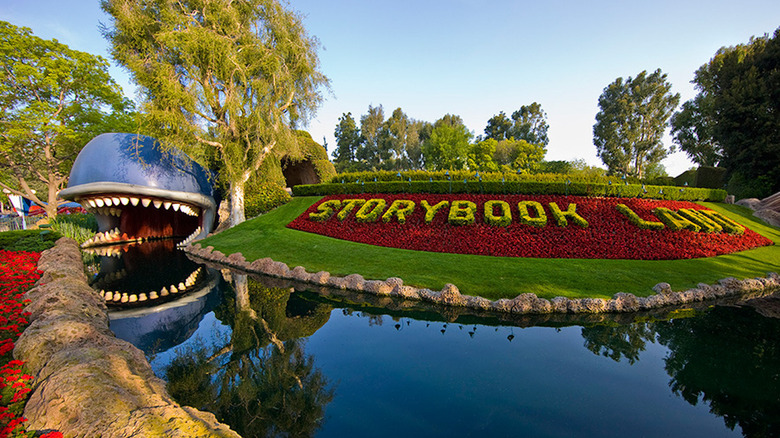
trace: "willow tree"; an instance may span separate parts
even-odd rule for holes
[[[129,69],[143,94],[142,107],[153,124],[150,128],[164,145],[178,147],[203,164],[217,163],[221,181],[229,188],[231,208],[230,223],[234,225],[244,221],[244,192],[246,182],[275,148],[290,146],[296,141],[292,126],[307,119],[323,100],[319,90],[329,82],[319,70],[318,41],[308,35],[298,14],[284,8],[277,0],[101,0],[102,7],[113,19],[113,28],[105,27],[104,34],[112,44],[112,56]]]

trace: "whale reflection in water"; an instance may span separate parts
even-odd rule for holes
[[[214,270],[199,265],[186,257],[182,251],[176,249],[173,241],[167,240],[120,246],[100,248],[100,270],[90,283],[103,296],[109,309],[110,327],[117,337],[129,341],[148,354],[166,350],[182,342],[191,336],[204,316],[221,302],[221,291],[218,286],[221,276]]]

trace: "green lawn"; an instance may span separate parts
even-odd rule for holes
[[[335,239],[289,229],[284,226],[321,198],[317,197],[300,197],[269,213],[201,241],[203,247],[210,245],[226,254],[240,252],[250,261],[265,257],[287,263],[291,268],[300,265],[312,272],[324,270],[338,276],[357,273],[368,279],[402,278],[406,284],[438,290],[446,283],[453,283],[465,294],[482,296],[490,299],[511,298],[520,293],[532,292],[543,298],[552,298],[556,296],[609,298],[618,292],[631,292],[641,297],[653,294],[652,287],[659,282],[669,282],[675,290],[689,289],[701,282],[712,284],[725,277],[747,278],[764,276],[769,272],[780,272],[780,231],[753,217],[750,210],[734,205],[701,203],[706,206],[736,220],[772,240],[775,245],[723,256],[703,259],[665,261],[510,258],[436,253],[379,247]]]

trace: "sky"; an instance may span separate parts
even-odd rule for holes
[[[602,166],[593,143],[592,131],[601,91],[618,77],[634,77],[644,70],[651,72],[660,68],[672,85],[672,91],[681,95],[681,104],[695,96],[693,73],[710,59],[719,48],[748,42],[751,37],[772,33],[780,26],[780,1],[748,0],[573,1],[553,0],[290,0],[288,7],[300,13],[308,33],[319,39],[321,70],[330,80],[330,90],[324,90],[325,100],[306,128],[319,143],[326,141],[331,152],[335,149],[334,131],[340,116],[350,111],[357,122],[370,106],[383,106],[387,118],[399,106],[410,118],[432,122],[447,114],[458,114],[475,136],[483,134],[488,119],[502,111],[509,115],[523,105],[539,102],[547,115],[549,143],[546,160],[584,159],[588,164]],[[97,0],[0,0],[0,20],[31,28],[34,34],[45,39],[55,38],[75,49],[103,56],[111,62],[110,73],[130,98],[137,98],[129,73],[110,59],[108,43],[100,33],[99,24],[111,25],[110,18],[101,11]],[[672,177],[694,166],[681,151],[662,161]],[[671,146],[671,137],[665,136],[665,146]]]

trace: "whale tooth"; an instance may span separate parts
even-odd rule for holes
[[[112,198],[110,198],[106,197],[108,198],[103,198],[103,201],[106,206],[112,206],[113,204]]]
[[[182,282],[180,282],[178,286],[179,291],[184,291],[186,288],[185,284]]]
[[[170,288],[170,292],[173,293],[177,293],[180,291],[173,285],[171,285]]]
[[[119,197],[111,197],[112,201],[115,206],[119,206],[120,205],[120,201]]]
[[[127,303],[129,300],[128,294],[126,293],[122,293],[121,296],[120,302],[125,303]]]
[[[97,207],[96,202],[94,199],[90,199],[86,202],[88,203],[90,207],[95,208]]]
[[[162,297],[169,295],[169,293],[166,287],[163,287],[160,292],[160,296],[164,296]]]
[[[181,205],[177,203],[172,203],[171,205],[174,211],[179,211]]]
[[[128,199],[133,206],[137,206],[140,200],[138,199],[140,198],[132,197]]]
[[[138,296],[138,301],[141,302],[146,301],[148,299],[146,294],[144,293],[140,293]]]
[[[153,204],[156,209],[159,209],[161,207],[162,203],[162,201],[158,200],[153,200]]]
[[[164,204],[163,205],[166,210],[169,210],[172,204],[170,201],[166,201],[162,203]]]
[[[156,291],[151,291],[149,294],[149,299],[156,299],[160,297]]]
[[[147,198],[142,198],[141,201],[143,207],[147,207],[150,205],[151,201],[151,199]]]
[[[125,206],[129,204],[129,198],[125,197],[120,197],[119,200],[121,203],[121,204]]]
[[[127,300],[131,303],[139,301],[138,300],[138,296],[135,294],[130,294],[128,298],[130,298]]]
[[[107,293],[106,291],[104,297],[105,301],[112,301],[113,299],[113,293],[112,291],[108,291]]]
[[[103,207],[104,205],[104,201],[100,198],[96,198],[94,201],[97,207]]]

